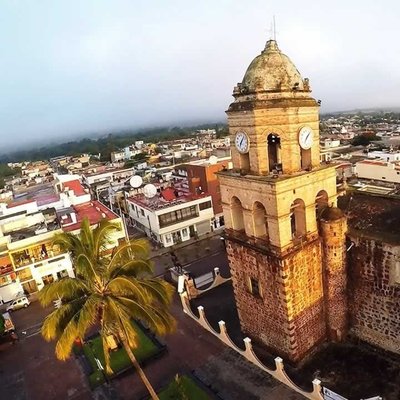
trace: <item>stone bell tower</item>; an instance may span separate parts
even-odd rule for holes
[[[332,164],[320,164],[319,143],[319,103],[311,97],[309,79],[303,79],[295,66],[287,56],[281,52],[275,40],[269,40],[263,51],[250,64],[241,83],[234,88],[233,94],[234,100],[227,111],[232,146],[233,170],[220,172],[219,176],[226,227],[227,248],[231,269],[236,303],[243,331],[254,339],[261,341],[277,353],[296,362],[300,360],[319,343],[327,339],[328,325],[324,291],[325,287],[322,238],[319,233],[318,221],[323,209],[336,206],[336,171]],[[340,329],[345,326],[345,322],[340,322]],[[326,227],[324,235],[328,237],[329,233]]]

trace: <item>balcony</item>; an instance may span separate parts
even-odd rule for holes
[[[44,244],[32,247],[12,254],[14,264],[16,269],[42,261],[51,259],[60,255],[63,253],[58,246],[53,246],[50,244]]]

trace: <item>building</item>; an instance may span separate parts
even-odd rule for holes
[[[346,317],[340,313],[342,305],[341,291],[337,298],[330,294],[342,271],[333,266],[331,280],[323,282],[323,271],[332,267],[323,261],[324,248],[331,249],[320,237],[317,220],[325,206],[336,206],[336,169],[332,164],[320,164],[319,125],[319,104],[311,96],[309,80],[303,79],[291,60],[279,50],[276,40],[269,40],[261,54],[254,59],[248,68],[241,83],[234,88],[233,101],[227,110],[229,131],[231,135],[233,170],[219,173],[226,228],[227,251],[230,263],[237,307],[243,331],[266,345],[277,353],[293,361],[299,361],[315,347],[329,337],[342,337],[346,332]],[[337,229],[339,244],[334,244],[336,259],[343,258],[345,222],[340,218]],[[339,316],[331,321],[328,316],[334,307]]]
[[[197,237],[205,234],[211,231],[212,220],[214,216],[212,202],[212,197],[206,194],[190,195],[192,194],[181,194],[175,189],[171,187],[159,191],[153,198],[148,198],[143,194],[138,194],[127,199],[128,209],[130,218],[133,224],[146,233],[151,239],[165,247],[169,247],[175,244],[188,240],[192,237]]]
[[[398,199],[380,200],[377,195],[367,194],[363,201],[357,199],[350,193],[338,209],[336,171],[340,165],[320,163],[319,132],[319,104],[311,95],[309,80],[303,79],[291,60],[279,50],[276,41],[270,40],[263,51],[250,64],[241,83],[234,88],[234,100],[227,110],[229,130],[231,137],[233,170],[218,172],[225,219],[227,251],[231,269],[235,299],[242,329],[252,339],[262,343],[274,352],[297,363],[326,341],[341,341],[351,335],[387,350],[400,354],[400,317],[397,311],[400,306],[399,265],[398,259],[400,239],[398,232],[400,203]]]
[[[13,299],[19,292],[32,293],[38,291],[45,285],[65,276],[74,276],[72,264],[69,254],[61,251],[59,247],[51,243],[54,235],[62,232],[55,209],[51,208],[41,212],[34,203],[27,203],[25,208],[6,215],[0,216],[0,245],[1,249],[0,256],[1,263],[0,272],[0,299],[5,302]]]
[[[400,239],[399,231],[400,221],[400,201],[397,196],[384,195],[374,192],[372,196],[365,192],[356,191],[339,198],[338,204],[341,209],[347,211],[349,230],[347,235],[348,245],[348,262],[347,267],[349,284],[348,295],[348,309],[350,325],[350,333],[363,341],[393,353],[400,354]]]
[[[90,225],[94,228],[103,219],[111,220],[120,227],[111,234],[109,245],[110,249],[121,243],[126,237],[125,227],[121,218],[99,202],[90,200],[90,196],[75,175],[56,175],[54,192],[49,192],[49,187],[40,185],[37,190],[30,194],[30,199],[1,205],[0,210],[0,300],[4,302],[11,301],[19,293],[33,293],[39,291],[47,284],[66,276],[74,276],[72,261],[68,253],[63,253],[59,247],[53,243],[54,235],[63,232],[70,232],[74,234],[79,234],[81,225],[84,218],[88,218]]]
[[[195,161],[175,167],[173,174],[174,188],[183,193],[184,194],[197,194],[208,193],[212,198],[213,210],[214,214],[213,223],[213,228],[217,229],[223,226],[224,222],[220,186],[216,173],[225,169],[230,169],[231,165],[231,158],[229,157],[218,161],[215,157],[210,160],[203,160]]]
[[[377,151],[372,151],[368,152],[368,158],[376,159],[377,158],[387,162],[395,162],[400,161],[400,152],[390,151],[379,151],[375,150]]]
[[[400,183],[400,163],[389,162],[377,160],[363,160],[355,163],[355,174],[358,178],[381,181],[396,183]]]

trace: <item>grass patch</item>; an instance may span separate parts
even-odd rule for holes
[[[98,366],[95,359],[97,358],[105,369],[105,361],[101,336],[97,336],[89,341],[83,346],[83,351],[94,372],[89,377],[89,381],[92,388],[104,383],[104,375]],[[140,363],[154,356],[159,352],[159,348],[154,343],[142,330],[137,324],[133,322],[133,325],[137,334],[138,347],[131,349],[139,363]],[[114,374],[108,375],[109,379],[113,377],[133,366],[124,348],[122,347],[110,352],[110,365]]]
[[[160,400],[211,400],[207,393],[198,386],[190,377],[184,375],[179,377],[177,383],[176,379],[172,382],[171,382],[167,388],[158,393]]]

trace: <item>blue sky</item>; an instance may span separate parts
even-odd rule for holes
[[[400,54],[398,50],[400,3],[393,1],[322,1],[214,0],[114,1],[35,0],[2,0],[0,4],[0,153],[9,147],[16,147],[33,142],[40,145],[78,135],[107,132],[117,129],[167,124],[182,121],[225,120],[224,111],[230,103],[233,86],[241,80],[249,63],[262,49],[268,37],[272,16],[276,14],[278,43],[282,51],[290,56],[304,77],[309,77],[315,98],[322,99],[323,111],[368,107],[399,106],[400,68]]]

